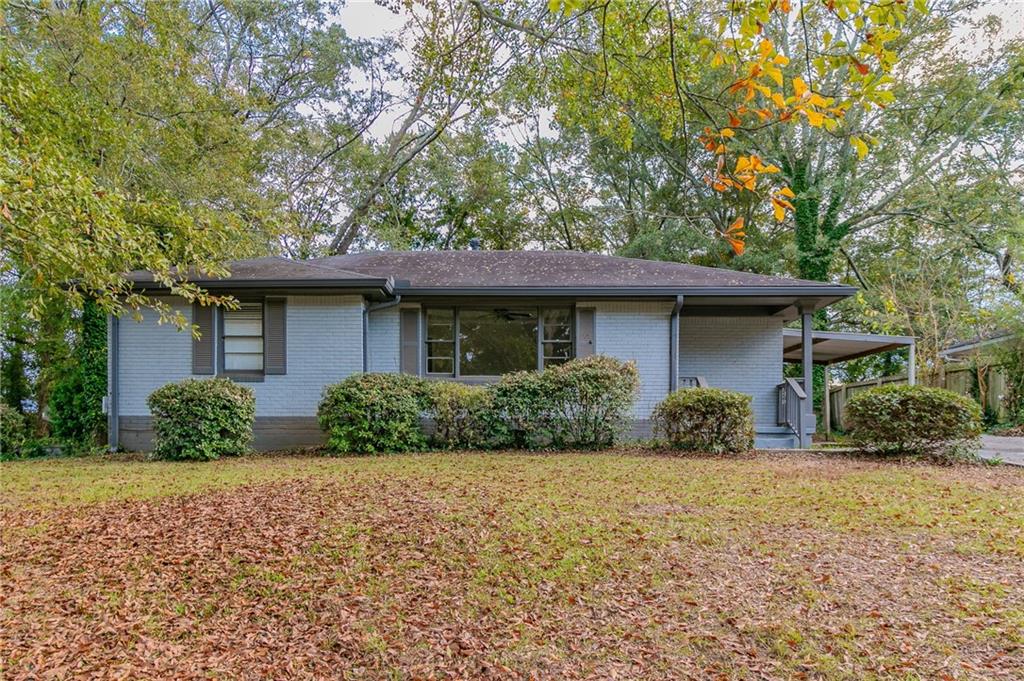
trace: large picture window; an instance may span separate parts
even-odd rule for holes
[[[431,308],[426,310],[426,373],[434,375],[477,377],[498,376],[510,372],[536,369],[566,362],[574,356],[572,308],[547,308],[525,307],[484,309],[485,308]]]
[[[223,311],[223,348],[224,368],[225,372],[262,372],[264,368],[263,313],[263,303],[241,303],[238,309]]]

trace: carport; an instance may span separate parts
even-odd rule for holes
[[[911,336],[901,336],[844,332],[811,331],[811,355],[813,364],[825,366],[825,382],[822,409],[826,434],[831,432],[830,386],[830,366],[834,364],[875,354],[907,347],[909,351],[907,382],[911,385],[916,384],[915,357],[915,339]],[[789,363],[801,363],[803,355],[802,330],[785,328],[783,335],[783,361]]]

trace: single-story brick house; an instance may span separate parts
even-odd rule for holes
[[[816,311],[856,292],[852,287],[689,265],[575,252],[460,251],[367,252],[302,261],[273,257],[232,262],[230,278],[193,280],[209,290],[234,295],[242,304],[235,310],[192,305],[173,298],[168,301],[202,332],[199,340],[145,311],[141,322],[110,318],[110,444],[130,449],[148,449],[152,435],[146,397],[159,386],[191,377],[227,376],[252,386],[256,397],[255,447],[275,448],[319,443],[322,438],[315,415],[323,387],[357,372],[400,372],[470,382],[487,382],[508,371],[542,368],[575,357],[598,353],[636,362],[642,384],[634,409],[634,435],[648,436],[652,408],[673,389],[701,384],[741,391],[753,397],[758,446],[791,447],[806,441],[814,419],[800,381],[783,379],[784,323],[802,318],[802,348],[786,347],[800,356],[806,378],[811,367],[810,316]],[[167,295],[147,272],[129,274],[136,287],[154,295]]]

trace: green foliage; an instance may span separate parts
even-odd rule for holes
[[[631,408],[639,388],[639,375],[634,363],[620,361],[607,356],[593,355],[550,368],[541,375],[543,383],[548,386],[548,416],[555,445],[582,448],[601,448],[613,446],[616,438],[628,427]]]
[[[737,453],[747,451],[754,446],[754,424],[750,395],[716,388],[689,388],[677,390],[669,395],[657,405],[652,416],[656,435],[665,438],[671,447],[682,450],[715,453]]]
[[[12,460],[20,457],[26,438],[27,425],[23,415],[17,410],[5,403],[0,402],[0,461]]]
[[[498,382],[490,387],[493,395],[493,407],[503,418],[509,430],[509,445],[515,448],[530,449],[542,447],[551,442],[550,401],[549,385],[545,379],[545,374],[532,371],[521,371],[502,375]]]
[[[593,356],[575,360],[540,372],[524,371],[504,375],[492,388],[494,408],[509,427],[511,447],[533,449],[550,446],[559,447],[599,448],[610,446],[625,426],[639,383],[635,365],[602,356]]]
[[[407,374],[389,373],[367,373],[353,375],[338,383],[325,388],[318,409],[319,426],[328,434],[327,449],[337,453],[375,453],[416,451],[426,448],[426,439],[421,427],[420,419],[427,406],[425,381]]]
[[[1006,389],[1003,398],[1003,402],[1008,412],[1010,423],[1014,425],[1024,425],[1024,332],[1019,332],[995,351],[995,356],[1005,377],[1006,383]]]
[[[486,449],[498,447],[507,442],[508,428],[493,407],[493,392],[486,387],[446,381],[428,383],[428,412],[434,423],[433,444],[444,449]]]
[[[252,390],[225,378],[204,379],[187,379],[179,383],[170,383],[154,391],[146,400],[153,417],[156,455],[170,459],[187,460],[213,460],[222,456],[237,455],[246,452],[251,439],[255,415],[255,398]]]
[[[55,387],[49,404],[52,434],[67,444],[87,447],[102,441],[106,432],[106,418],[102,410],[102,402],[107,390],[106,318],[97,304],[90,300],[84,304],[80,321],[78,339],[72,358],[73,364],[65,371]]]
[[[865,390],[853,395],[847,404],[844,418],[851,440],[866,451],[885,455],[930,457],[940,460],[952,460],[976,447],[976,441],[982,430],[982,412],[980,406],[972,399],[947,390],[922,386],[892,385]]]

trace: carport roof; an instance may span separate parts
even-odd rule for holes
[[[913,337],[861,333],[812,331],[812,357],[815,364],[831,364],[913,345],[915,341]],[[786,328],[783,337],[783,359],[787,362],[800,362],[802,354],[802,341],[801,330]]]

